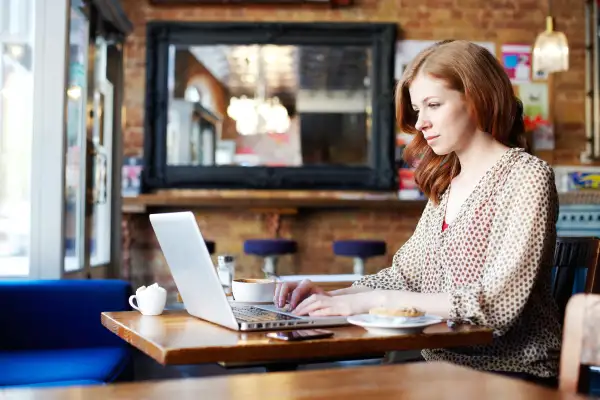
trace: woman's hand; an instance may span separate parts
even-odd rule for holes
[[[405,291],[373,289],[362,287],[355,287],[338,294],[332,292],[323,294],[316,293],[311,295],[299,304],[292,313],[296,315],[325,316],[345,316],[368,313],[371,308],[380,307],[394,308],[405,307],[417,307],[429,314],[438,315],[444,318],[450,318],[451,299],[447,293],[418,293]]]
[[[296,315],[323,316],[348,316],[358,314],[366,313],[372,308],[381,306],[385,299],[382,291],[375,290],[364,292],[334,296],[319,294],[313,294],[300,303],[292,313]]]
[[[329,296],[324,290],[308,279],[298,282],[278,282],[275,290],[274,299],[274,303],[277,307],[282,308],[288,303],[290,304],[290,310],[295,309],[297,305],[312,295],[321,295],[326,297]]]

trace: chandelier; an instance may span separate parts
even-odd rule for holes
[[[282,105],[277,97],[268,99],[252,98],[241,96],[240,98],[232,97],[226,113],[236,122],[236,128],[239,134],[244,135],[248,135],[270,133],[285,133],[288,129],[290,125],[290,120],[286,108]]]
[[[569,70],[569,48],[566,36],[561,32],[554,31],[553,26],[552,9],[550,0],[548,6],[549,10],[549,14],[546,18],[546,30],[538,35],[534,44],[532,66],[534,72],[542,72],[549,73]]]
[[[249,135],[273,133],[285,133],[289,129],[290,123],[290,119],[287,110],[280,102],[278,97],[266,98],[266,81],[264,71],[262,52],[262,47],[258,48],[258,68],[257,87],[254,99],[244,95],[237,97],[231,97],[227,112],[228,116],[236,121],[236,129],[240,135]]]

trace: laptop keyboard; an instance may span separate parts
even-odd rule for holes
[[[232,308],[232,309],[235,316],[238,321],[247,322],[266,322],[270,321],[293,320],[300,319],[299,317],[291,316],[285,314],[264,310],[256,307],[250,306],[236,306]]]

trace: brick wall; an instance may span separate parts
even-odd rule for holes
[[[135,27],[125,46],[125,104],[127,111],[124,145],[126,155],[141,155],[143,139],[143,111],[145,84],[145,22],[153,20],[215,21],[281,21],[398,22],[403,38],[433,40],[452,38],[495,42],[498,46],[504,43],[532,43],[539,32],[544,29],[547,10],[547,0],[357,0],[355,6],[347,9],[326,9],[307,6],[288,7],[248,6],[176,6],[162,7],[150,6],[146,0],[121,0],[125,10]],[[368,266],[369,270],[388,264],[394,251],[409,237],[417,221],[418,211],[380,211],[372,212],[310,211],[285,219],[281,235],[299,240],[302,250],[295,259],[284,260],[284,265],[296,265],[295,273],[350,271],[348,262],[332,258],[330,244],[333,239],[345,237],[378,237],[387,239],[389,249],[387,258],[376,260]],[[540,156],[552,163],[577,163],[585,142],[584,125],[584,1],[554,0],[553,5],[556,27],[567,35],[571,49],[570,71],[553,76],[552,87],[556,124],[556,150]],[[219,251],[225,251],[241,254],[241,243],[245,238],[263,236],[267,234],[260,216],[242,212],[220,211],[202,211],[199,217],[207,236],[216,240]],[[134,236],[139,243],[133,247],[133,273],[148,280],[152,276],[163,276],[166,267],[153,249],[147,224],[144,219],[136,219]],[[244,272],[250,274],[259,273],[257,260],[243,258]]]
[[[278,268],[279,274],[352,273],[352,259],[333,256],[331,241],[338,239],[382,238],[386,240],[388,248],[387,256],[372,258],[366,265],[366,271],[371,274],[391,264],[393,254],[409,237],[423,208],[417,206],[400,210],[356,211],[352,212],[324,210],[303,210],[297,215],[283,216],[281,221],[280,236],[297,240],[299,249],[298,255],[281,257]],[[236,275],[243,277],[256,277],[260,272],[261,260],[255,257],[243,255],[243,241],[250,238],[269,237],[268,223],[263,215],[241,211],[204,209],[196,216],[206,240],[215,240],[218,253],[227,253],[236,255],[237,263]],[[143,215],[129,215],[130,233],[129,238],[133,241],[129,258],[131,277],[135,284],[146,284],[156,280],[162,285],[170,287],[172,283],[167,267],[161,254],[147,217]]]

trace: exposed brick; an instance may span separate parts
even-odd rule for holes
[[[125,44],[125,89],[124,104],[127,110],[124,146],[126,155],[138,155],[142,153],[146,54],[145,46],[146,22],[152,20],[213,21],[274,21],[397,22],[404,39],[438,40],[451,37],[479,41],[494,41],[498,47],[504,43],[533,43],[537,34],[544,30],[548,4],[546,0],[358,0],[354,7],[334,10],[311,6],[245,6],[237,5],[153,7],[145,0],[122,0],[124,10],[134,24],[134,31]],[[391,264],[392,255],[410,236],[419,218],[420,210],[398,211],[302,211],[299,215],[282,218],[281,236],[297,239],[299,246],[299,255],[282,257],[280,263],[281,273],[350,273],[352,268],[351,260],[333,256],[330,243],[335,239],[358,237],[382,238],[388,242],[388,255],[367,262],[367,273]],[[579,155],[585,143],[582,112],[584,101],[584,6],[582,1],[553,0],[553,11],[556,29],[566,32],[571,46],[571,70],[553,76],[555,100],[557,149],[539,155],[549,162],[579,164]],[[260,274],[260,259],[243,255],[243,239],[268,236],[267,225],[261,217],[245,211],[219,210],[202,210],[197,217],[206,238],[217,241],[217,251],[238,256],[238,272],[240,276],[255,276]],[[172,282],[146,216],[134,216],[132,220],[131,251],[132,278],[135,283],[146,284],[154,280],[172,289]]]

